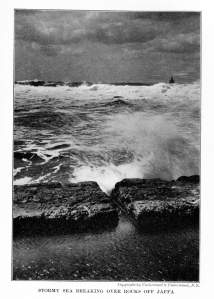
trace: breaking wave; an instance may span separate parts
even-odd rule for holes
[[[92,180],[97,182],[103,191],[110,193],[116,183],[125,178],[160,178],[166,180],[171,180],[176,179],[182,175],[191,175],[199,173],[199,148],[194,143],[194,138],[192,141],[182,136],[175,124],[168,119],[162,116],[146,116],[142,113],[137,113],[130,115],[117,115],[115,118],[110,116],[104,131],[106,138],[101,150],[108,149],[109,152],[108,159],[102,166],[97,166],[92,164],[82,166],[75,169],[73,174],[75,179],[70,180],[74,182]],[[126,162],[121,162],[126,154]]]
[[[97,182],[105,193],[110,193],[116,182],[120,181],[125,178],[160,178],[166,180],[176,179],[182,175],[189,175],[200,174],[200,87],[198,83],[185,85],[160,83],[152,86],[119,86],[104,84],[97,84],[89,85],[85,83],[76,88],[65,86],[53,87],[15,86],[15,128],[14,133],[15,155],[14,184],[57,181],[64,183],[86,181],[92,180]]]

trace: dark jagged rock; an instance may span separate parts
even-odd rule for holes
[[[92,227],[98,228],[103,227],[113,227],[117,225],[118,219],[117,211],[106,194],[102,192],[96,182],[84,182],[80,183],[64,185],[63,187],[60,183],[44,184],[46,183],[20,186],[14,186],[13,222],[13,231],[15,235],[36,232],[42,233],[49,232],[61,232],[86,229]]]
[[[45,81],[38,80],[34,79],[36,80],[29,80],[19,81],[15,81],[15,84],[24,85],[39,86],[44,86],[45,82]]]
[[[115,188],[112,192],[112,200],[132,215],[143,228],[150,229],[159,229],[177,227],[182,227],[191,224],[199,224],[199,198],[200,194],[199,189],[199,176],[193,176],[189,177],[181,177],[176,181],[167,182],[159,179],[126,179],[116,184]]]

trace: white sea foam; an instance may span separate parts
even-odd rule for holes
[[[117,117],[110,117],[105,129],[106,139],[103,148],[110,148],[120,150],[125,150],[133,155],[133,159],[129,162],[117,165],[109,163],[99,167],[95,165],[87,165],[76,168],[73,174],[76,177],[70,181],[74,182],[92,180],[97,182],[103,191],[110,193],[116,183],[125,178],[161,178],[167,180],[177,179],[180,175],[191,175],[199,173],[199,163],[198,159],[199,153],[197,147],[191,146],[189,142],[179,132],[176,126],[171,120],[161,116],[149,116],[139,112],[129,115],[117,115]]]
[[[100,95],[104,99],[108,99],[110,95],[112,96],[119,95],[129,99],[135,99],[144,97],[149,98],[162,98],[166,100],[165,96],[169,96],[171,100],[179,99],[185,101],[189,98],[194,99],[200,96],[200,84],[198,82],[191,84],[172,84],[160,83],[150,86],[118,86],[106,84],[96,84],[92,86],[83,85],[78,87],[74,87],[72,88],[67,86],[49,87],[36,87],[32,86],[16,85],[15,88],[16,101],[23,102],[27,102],[31,101],[35,102],[35,95],[37,100],[44,99],[50,99],[51,97],[51,102],[55,102],[57,98],[61,101],[70,99],[77,100],[87,100],[94,99],[95,95]],[[97,98],[98,102],[101,98]],[[27,91],[29,94],[25,95]]]
[[[139,165],[137,160],[133,162],[128,164],[124,164],[117,166],[113,164],[109,164],[104,166],[98,167],[92,166],[94,165],[88,166],[83,166],[75,168],[73,175],[76,178],[72,178],[70,181],[74,183],[76,182],[89,181],[96,181],[100,187],[102,191],[103,191],[108,194],[110,194],[116,183],[120,181],[125,178],[142,178],[143,176],[142,170]]]
[[[16,176],[17,174],[18,173],[23,169],[26,167],[19,167],[13,170],[13,175]]]
[[[18,179],[13,182],[14,185],[22,185],[27,184],[33,179],[30,177],[26,177]]]
[[[110,193],[116,182],[126,178],[160,178],[168,180],[175,179],[182,175],[199,174],[200,138],[200,84],[197,82],[192,84],[173,84],[159,83],[152,86],[117,86],[106,84],[82,85],[78,87],[70,87],[66,86],[52,87],[15,86],[16,104],[22,108],[28,107],[31,112],[34,107],[34,113],[40,104],[45,111],[53,111],[68,118],[69,127],[66,122],[66,134],[62,129],[57,136],[51,133],[51,130],[41,129],[42,136],[39,144],[34,142],[34,138],[38,133],[38,129],[21,127],[19,131],[14,133],[21,139],[29,136],[28,141],[20,151],[30,151],[45,160],[35,165],[45,166],[54,158],[58,158],[60,154],[67,155],[66,162],[53,162],[60,164],[49,167],[57,180],[57,174],[64,170],[67,162],[70,167],[70,181],[75,182],[92,180],[96,181],[105,192]],[[47,175],[42,175],[37,181],[48,179]],[[19,183],[27,183],[22,178]],[[66,143],[66,147],[59,148]],[[71,156],[71,165],[68,163]]]

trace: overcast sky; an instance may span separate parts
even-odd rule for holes
[[[170,76],[174,76],[177,83],[192,82],[200,79],[200,13],[194,12],[122,12],[82,11],[60,11],[20,10],[15,12],[15,80],[34,79],[60,81],[84,81],[109,83],[120,82],[140,82],[145,83],[168,82]]]

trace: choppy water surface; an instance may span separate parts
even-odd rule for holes
[[[72,87],[65,86],[51,87],[15,86],[14,155],[14,184],[56,181],[64,182],[97,181],[103,191],[110,192],[116,183],[124,178],[160,178],[168,180],[175,179],[182,175],[188,175],[199,174],[200,122],[200,85],[196,83],[187,85],[159,83],[153,86],[125,86],[103,85]]]
[[[18,237],[14,239],[13,254],[13,279],[22,280],[113,280],[151,281],[199,281],[199,253],[198,228],[187,228],[184,230],[149,234],[138,229],[127,219],[121,217],[119,224],[116,228],[97,233],[93,232],[84,233],[48,236],[42,236]]]

